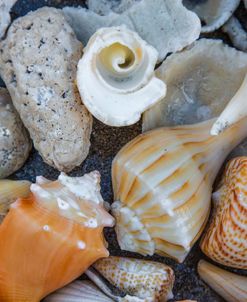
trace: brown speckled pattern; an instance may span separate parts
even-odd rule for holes
[[[105,200],[112,202],[113,200],[111,184],[111,162],[118,150],[141,132],[141,124],[139,123],[133,126],[119,129],[106,126],[94,119],[94,126],[91,141],[92,145],[89,154],[82,167],[76,169],[69,175],[78,176],[96,169],[100,171],[102,178],[102,194]],[[170,259],[156,256],[145,258],[162,262],[169,265],[174,269],[176,277],[174,289],[174,299],[173,301],[187,299],[197,300],[199,302],[223,302],[223,300],[200,279],[197,273],[197,264],[200,259],[209,259],[201,252],[197,242],[193,248],[189,255],[183,263],[179,264]],[[33,150],[32,154],[22,169],[12,176],[13,179],[28,179],[34,181],[36,175],[42,175],[51,179],[55,179],[59,173],[54,169],[45,164],[37,152]],[[34,10],[45,5],[51,6],[62,7],[66,5],[84,5],[82,0],[19,0],[13,9],[12,14],[13,18],[24,15],[31,10]],[[112,255],[131,256],[142,258],[141,256],[131,253],[120,251],[113,229],[107,229],[105,233],[109,244],[109,248]],[[240,6],[235,14],[247,29],[247,18],[242,1]],[[225,42],[230,43],[227,35],[220,31],[210,34],[205,34],[204,37],[219,38],[223,38]],[[232,269],[232,271],[247,275],[247,272],[239,271]],[[0,80],[0,83],[3,87],[3,83]]]

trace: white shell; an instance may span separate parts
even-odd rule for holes
[[[99,30],[92,36],[84,50],[84,55],[78,64],[77,79],[77,83],[80,94],[84,104],[91,113],[98,119],[104,123],[111,126],[124,126],[133,124],[139,120],[142,112],[149,108],[165,96],[166,90],[166,84],[161,80],[156,78],[154,72],[155,65],[157,61],[157,51],[143,40],[136,33],[129,30],[124,26],[118,27],[103,28]]]
[[[213,126],[211,130],[211,135],[217,135],[233,124],[237,122],[243,118],[247,116],[247,107],[246,102],[247,88],[247,71],[246,69],[246,74],[244,79],[240,87],[229,103],[216,121]]]
[[[240,23],[236,17],[232,16],[228,21],[222,28],[223,31],[228,34],[234,46],[239,49],[247,52],[247,33]]]
[[[156,71],[157,76],[167,83],[167,93],[164,99],[146,112],[143,117],[143,131],[145,131],[162,126],[167,126],[181,124],[191,124],[212,118],[218,116],[235,94],[241,85],[247,70],[247,54],[225,45],[221,40],[201,39],[193,44],[192,46],[177,54],[173,54],[165,60],[163,64]]]
[[[201,29],[200,21],[196,14],[186,9],[183,5],[181,0],[143,0],[136,3],[120,14],[112,12],[105,16],[101,16],[92,11],[81,8],[65,7],[63,10],[70,24],[76,33],[78,38],[85,45],[89,39],[95,32],[98,29],[102,27],[116,26],[124,24],[129,28],[137,32],[141,37],[158,50],[159,54],[159,61],[162,61],[168,53],[177,51],[182,49],[193,42],[199,37]]]
[[[169,128],[161,128],[150,131],[138,136],[122,148],[114,159],[112,169],[112,177],[115,202],[112,205],[112,212],[116,219],[116,231],[119,244],[122,249],[146,255],[158,254],[168,256],[182,262],[195,242],[201,234],[207,222],[211,203],[212,185],[217,174],[228,153],[247,136],[247,117],[218,136],[210,136],[210,130],[215,119],[199,124]]]
[[[198,265],[198,272],[201,278],[214,290],[228,302],[243,302],[247,301],[247,277],[238,275],[219,268],[219,267],[213,265],[203,260],[201,260]]]
[[[68,285],[63,288],[58,290],[50,295],[44,299],[44,302],[110,302],[115,301],[110,298],[109,298],[98,289],[92,282],[88,281],[81,281],[77,280]]]
[[[12,7],[15,3],[18,0],[0,0],[0,37],[1,39],[4,35],[7,28],[10,23],[11,19],[10,20],[10,15],[9,13]]]
[[[206,24],[202,26],[201,32],[211,32],[221,27],[232,15],[238,6],[241,0],[207,0],[201,1],[187,0],[183,0],[184,5],[189,9],[195,12],[201,20]]]

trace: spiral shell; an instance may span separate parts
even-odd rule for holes
[[[94,262],[102,257],[107,257],[109,254],[105,247],[102,233],[105,226],[113,226],[114,219],[103,209],[103,200],[100,194],[100,180],[98,172],[93,172],[82,177],[72,178],[62,174],[57,181],[52,182],[42,179],[37,183],[31,186],[32,193],[26,198],[18,199],[12,206],[0,227],[0,302],[16,301],[21,302],[27,301],[32,302],[39,301],[48,294],[72,281],[79,276]]]
[[[213,194],[214,208],[214,213],[208,229],[203,238],[200,245],[203,252],[212,259],[217,262],[231,267],[238,268],[247,269],[247,157],[238,157],[229,162],[224,173],[219,189]]]
[[[238,275],[219,268],[219,267],[213,265],[203,260],[201,260],[198,265],[198,272],[201,278],[214,290],[228,302],[243,302],[247,301],[247,277]]]
[[[194,243],[198,239],[206,224],[209,216],[212,187],[216,175],[228,153],[247,135],[247,117],[216,137],[210,135],[210,129],[214,120],[195,125],[170,128],[161,128],[140,135],[122,148],[113,161],[112,174],[114,197],[115,201],[112,206],[112,212],[116,219],[116,231],[120,247],[125,250],[136,252],[145,255],[152,255],[156,253],[174,258],[181,262],[187,255]]]
[[[159,101],[166,93],[166,85],[154,76],[154,70],[158,55],[157,51],[138,36],[135,32],[129,30],[124,26],[119,27],[102,28],[93,35],[84,50],[84,55],[78,64],[77,83],[83,102],[90,112],[98,119],[104,123],[111,126],[123,126],[130,125],[136,122],[140,119],[141,113]]]
[[[148,261],[131,258],[118,257],[110,256],[109,258],[100,259],[93,266],[101,275],[117,288],[131,296],[134,296],[147,301],[166,301],[172,297],[172,289],[175,277],[172,269],[168,266],[164,264],[152,261]]]

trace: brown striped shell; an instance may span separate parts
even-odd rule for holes
[[[212,187],[215,178],[226,156],[247,134],[247,117],[217,136],[210,136],[210,130],[214,120],[194,125],[157,129],[140,135],[123,147],[113,161],[112,172],[113,187],[115,201],[112,206],[112,212],[116,219],[116,232],[121,249],[136,252],[145,255],[151,255],[155,253],[168,256],[182,262],[195,242],[201,234],[207,222],[210,210]]]
[[[231,267],[238,268],[247,269],[247,157],[238,157],[229,162],[225,170],[224,175],[219,188],[213,195],[214,207],[214,213],[208,229],[205,234],[201,242],[201,249],[210,258],[217,262]]]
[[[137,297],[141,299],[147,299],[147,301],[166,301],[172,297],[172,289],[175,278],[173,270],[168,266],[162,263],[151,261],[140,260],[132,258],[117,257],[111,256],[110,257],[101,259],[93,265],[98,272],[114,286],[131,296]]]

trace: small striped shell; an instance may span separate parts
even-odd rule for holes
[[[117,288],[129,295],[137,297],[141,299],[147,299],[147,301],[165,301],[168,299],[172,298],[172,289],[175,277],[172,269],[168,266],[162,263],[151,261],[140,260],[132,258],[115,257],[111,256],[110,257],[101,259],[94,264],[94,268],[106,279]]]
[[[220,187],[213,195],[214,207],[215,207],[213,216],[208,229],[205,234],[201,242],[201,249],[210,258],[217,262],[231,267],[238,268],[247,269],[247,157],[239,157],[230,161],[226,168]]]
[[[203,260],[200,260],[198,266],[198,271],[199,275],[208,285],[228,302],[247,302],[247,276],[242,276],[229,272],[211,264]]]
[[[92,282],[88,281],[81,281],[77,280],[62,288],[53,293],[44,299],[44,302],[112,302],[114,301],[110,298],[109,298],[98,289]]]
[[[123,147],[113,161],[112,172],[113,187],[115,201],[112,206],[112,212],[116,219],[116,231],[120,247],[125,250],[136,252],[145,255],[151,255],[155,253],[168,256],[182,262],[195,242],[201,234],[207,222],[210,210],[212,185],[217,174],[226,156],[247,134],[247,118],[217,136],[210,136],[210,130],[214,120],[209,121],[199,124],[169,128],[161,128],[140,135]]]

